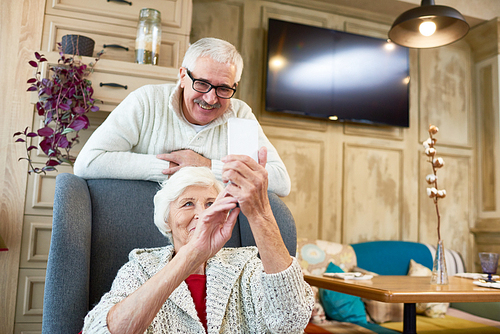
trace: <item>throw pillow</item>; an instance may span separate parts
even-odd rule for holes
[[[366,312],[371,322],[378,323],[378,324],[388,322],[403,322],[403,315],[404,303],[388,303],[362,298],[362,299],[365,305]],[[353,271],[371,275],[378,276],[378,274],[373,272],[368,271],[362,268],[356,267],[353,268]]]
[[[350,295],[325,289],[319,289],[320,300],[327,316],[331,319],[343,322],[362,323],[367,323],[366,318],[366,313],[364,305],[360,297]],[[330,273],[338,273],[345,272],[339,267],[331,262],[330,263],[325,272]]]
[[[429,317],[434,318],[443,318],[446,314],[447,310],[449,306],[449,303],[416,303],[416,312],[419,314],[424,314]],[[408,276],[426,276],[430,277],[432,275],[432,271],[428,268],[418,263],[411,259],[410,261],[410,265],[408,273]]]
[[[388,303],[372,300],[366,299],[362,299],[365,304],[366,312],[372,322],[379,324],[387,322],[402,322],[404,317],[404,303]]]
[[[326,317],[325,312],[320,302],[315,302],[310,320],[311,323],[318,324],[322,324],[326,322]]]

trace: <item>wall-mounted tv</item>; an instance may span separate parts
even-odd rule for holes
[[[405,127],[409,127],[409,53],[408,49],[382,39],[273,19],[269,19],[267,45],[265,106],[267,111],[288,113],[302,116],[342,121]]]

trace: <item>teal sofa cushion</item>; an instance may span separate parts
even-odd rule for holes
[[[366,313],[364,304],[360,297],[350,295],[334,291],[323,289],[319,289],[319,293],[321,302],[325,311],[325,314],[331,319],[344,322],[350,322],[358,324],[366,324]],[[339,267],[331,262],[330,263],[325,272],[328,273],[338,273],[345,272]]]
[[[356,253],[357,263],[357,267],[383,275],[407,275],[411,259],[431,269],[433,264],[432,255],[426,245],[420,243],[405,241],[371,241],[369,242],[364,242],[351,245]]]

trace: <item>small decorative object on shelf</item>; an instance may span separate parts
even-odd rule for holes
[[[94,40],[88,37],[80,35],[64,35],[61,42],[62,52],[66,54],[81,56],[86,56],[91,57],[93,56],[94,48],[95,43]]]
[[[38,100],[35,105],[38,115],[43,117],[43,126],[35,132],[30,131],[28,126],[24,131],[15,133],[16,141],[25,143],[27,155],[18,160],[27,160],[29,165],[28,173],[44,173],[56,170],[56,166],[65,163],[73,164],[75,158],[70,155],[70,150],[78,141],[78,132],[83,129],[87,129],[89,125],[89,119],[85,114],[90,111],[94,112],[100,109],[94,104],[98,101],[93,98],[93,90],[91,81],[87,78],[93,71],[95,65],[103,52],[98,53],[95,62],[86,65],[76,56],[66,57],[62,50],[59,42],[60,57],[57,65],[50,65],[48,77],[42,76],[41,64],[48,61],[43,54],[35,52],[36,60],[29,61],[29,65],[37,69],[35,76],[26,82],[32,85],[26,91],[31,92],[37,92]],[[32,151],[39,148],[30,141],[40,136],[39,147],[48,157],[45,165],[41,168],[34,166],[31,157]]]
[[[143,8],[140,12],[137,30],[136,45],[135,47],[136,51],[136,63],[158,65],[161,42],[161,34],[162,30],[161,25],[161,13],[157,10],[149,8]]]
[[[439,130],[436,126],[430,125],[428,130],[429,134],[429,138],[423,142],[424,152],[428,158],[428,160],[431,164],[433,173],[426,176],[426,181],[431,186],[427,188],[427,194],[433,201],[435,205],[437,216],[437,228],[438,242],[436,250],[436,254],[434,259],[431,280],[431,284],[438,284],[443,285],[448,284],[448,276],[446,267],[445,254],[443,243],[440,233],[440,216],[438,204],[439,199],[446,197],[446,191],[443,189],[439,190],[437,182],[438,179],[436,171],[444,166],[444,160],[436,155],[437,152],[435,146],[437,140],[432,136],[436,135]]]

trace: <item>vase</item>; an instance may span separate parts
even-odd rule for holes
[[[140,12],[137,30],[136,44],[135,48],[136,52],[136,63],[158,65],[160,49],[161,47],[161,34],[162,30],[161,19],[161,13],[157,10],[149,8],[143,8]]]
[[[439,240],[436,249],[436,253],[434,259],[432,272],[431,279],[431,284],[445,285],[448,284],[448,275],[446,265],[444,245],[442,240]]]
[[[63,35],[61,44],[63,53],[66,54],[92,57],[95,43],[94,40],[88,37],[80,35]]]

